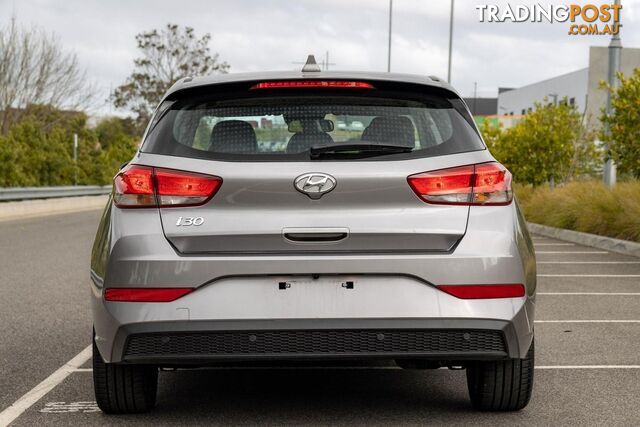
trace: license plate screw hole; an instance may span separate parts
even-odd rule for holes
[[[291,287],[291,284],[287,282],[278,282],[279,290],[285,290]]]

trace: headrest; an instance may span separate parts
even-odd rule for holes
[[[225,153],[257,153],[257,141],[255,132],[252,126],[247,122],[240,120],[226,120],[216,124],[212,130],[210,141],[209,151]]]
[[[367,128],[363,131],[361,140],[377,143],[397,144],[413,148],[415,145],[415,129],[410,119],[406,117],[398,116],[381,116],[373,119]]]
[[[334,142],[332,138],[329,134],[322,132],[315,132],[313,133],[297,133],[291,136],[288,142],[286,150],[287,153],[298,153],[306,151],[312,146],[319,145],[330,145]]]

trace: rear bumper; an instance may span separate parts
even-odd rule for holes
[[[520,357],[520,341],[513,323],[508,321],[477,319],[289,319],[264,321],[218,321],[139,323],[121,327],[115,337],[113,351],[121,356],[119,360],[129,363],[148,363],[166,366],[177,365],[202,365],[224,361],[367,359],[415,358],[441,361],[492,360]]]
[[[104,302],[101,290],[94,286],[93,305],[97,345],[105,361],[164,364],[203,364],[222,360],[372,358],[417,358],[437,360],[455,360],[517,358],[524,357],[533,335],[534,298],[529,297],[481,300],[462,300],[445,293],[431,285],[406,276],[368,276],[306,278],[298,276],[289,277],[290,288],[279,289],[278,282],[282,278],[264,277],[241,277],[224,279],[204,286],[178,300],[167,303]],[[353,288],[340,286],[345,279],[353,279]]]

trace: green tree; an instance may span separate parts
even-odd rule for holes
[[[627,78],[620,73],[618,77],[621,85],[616,89],[605,85],[605,89],[611,90],[613,114],[607,115],[605,111],[600,119],[604,124],[609,126],[610,131],[608,134],[603,130],[600,138],[608,143],[610,154],[616,163],[619,171],[623,173],[628,173],[640,179],[640,68],[636,68],[631,76]]]
[[[209,44],[212,36],[208,33],[198,39],[192,27],[182,28],[174,24],[168,24],[163,29],[144,32],[136,35],[137,46],[142,56],[134,60],[134,70],[125,83],[117,88],[112,95],[112,100],[115,107],[129,109],[136,115],[135,120],[139,130],[143,129],[148,121],[153,110],[163,95],[175,81],[182,77],[204,75],[215,73],[226,73],[229,67],[228,63],[219,61],[218,54],[211,54]]]
[[[491,152],[499,150],[499,142],[500,138],[503,134],[502,127],[500,123],[493,123],[489,120],[484,120],[480,126],[480,130],[484,140],[488,147]]]
[[[136,140],[140,137],[137,133],[136,126],[134,120],[129,117],[125,118],[117,117],[108,117],[103,119],[96,125],[95,130],[99,142],[102,149],[106,149],[112,144],[122,139],[131,139]]]
[[[93,130],[86,126],[87,118],[84,113],[71,113],[44,106],[30,106],[24,113],[20,121],[12,125],[6,135],[0,135],[0,187],[23,186],[43,186],[72,185],[77,174],[77,183],[81,185],[104,185],[109,183],[123,162],[130,160],[135,153],[138,141],[127,128],[131,126],[131,119],[110,118],[103,121]],[[78,161],[76,166],[73,161],[73,150],[72,143],[74,134],[78,134]]]
[[[101,151],[99,163],[101,166],[100,170],[97,174],[100,182],[105,183],[111,182],[111,180],[120,168],[121,165],[131,159],[137,150],[139,139],[136,135],[135,124],[132,119],[128,118],[111,117],[103,120],[98,124],[94,130],[96,134]]]
[[[580,175],[592,173],[599,156],[591,134],[584,129],[580,115],[575,108],[564,103],[556,105],[537,103],[535,109],[514,126],[503,131],[489,125],[483,126],[483,133],[493,155],[510,169],[516,181],[538,185],[548,182],[561,182]]]
[[[67,185],[73,183],[74,168],[72,158],[72,136],[75,132],[84,137],[86,117],[83,113],[71,113],[44,106],[30,106],[23,114],[21,121],[13,125],[5,137],[0,140],[0,151],[2,155],[0,174],[0,186],[30,186]]]

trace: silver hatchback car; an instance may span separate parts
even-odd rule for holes
[[[403,368],[466,368],[470,401],[475,409],[507,411],[525,408],[532,393],[534,358],[535,257],[532,244],[511,188],[511,174],[490,155],[466,106],[456,91],[439,78],[385,73],[345,73],[312,71],[228,75],[182,79],[168,91],[151,119],[138,154],[114,178],[113,191],[101,221],[93,247],[91,271],[94,336],[93,372],[97,405],[106,413],[143,412],[155,406],[159,367],[210,367],[218,364],[283,363],[383,360]]]

